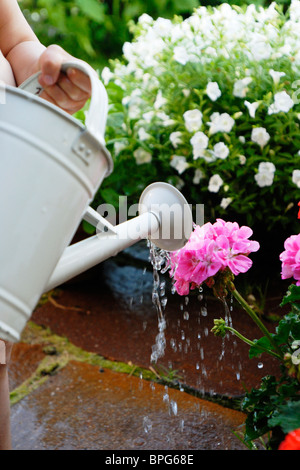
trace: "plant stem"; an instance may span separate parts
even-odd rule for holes
[[[272,337],[269,331],[268,330],[256,314],[251,308],[245,300],[234,287],[234,288],[230,290],[235,298],[248,314],[263,333],[265,335],[278,353],[281,359],[283,358],[283,354],[282,352]]]
[[[225,328],[226,330],[231,332],[241,340],[247,344],[252,347],[255,347],[259,349],[263,352],[265,352],[277,358],[277,359],[281,359],[281,356],[280,356],[276,353],[267,349],[260,345],[245,337],[240,333],[238,331],[231,327],[226,326]]]

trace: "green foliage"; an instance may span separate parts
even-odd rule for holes
[[[243,401],[242,410],[247,413],[247,415],[244,438],[245,443],[256,440],[273,430],[271,419],[276,411],[288,400],[289,401],[293,399],[299,392],[299,384],[290,378],[285,378],[284,381],[278,381],[274,376],[267,376],[262,379],[261,386],[257,389],[253,389],[248,393]],[[278,426],[277,421],[275,426]],[[298,401],[300,397],[298,396]]]
[[[300,401],[292,402],[288,401],[286,404],[278,407],[278,410],[275,411],[272,417],[269,421],[269,425],[273,427],[280,426],[284,433],[288,433],[296,429],[300,429]]]
[[[293,213],[299,198],[299,189],[296,175],[300,167],[299,115],[300,108],[295,87],[299,74],[297,53],[299,49],[283,52],[282,45],[291,33],[288,14],[284,15],[279,10],[256,20],[258,13],[252,12],[253,29],[243,35],[238,27],[244,28],[245,8],[236,7],[231,9],[198,11],[185,21],[176,15],[171,24],[144,16],[135,24],[131,24],[133,40],[124,46],[124,59],[111,62],[111,76],[106,68],[103,74],[110,100],[110,107],[107,134],[107,144],[113,155],[119,178],[116,187],[110,178],[104,183],[115,189],[117,193],[123,188],[135,203],[141,188],[158,178],[178,186],[191,204],[204,203],[207,220],[213,220],[219,216],[254,227],[263,224],[266,231],[277,229],[292,234],[297,227]],[[190,110],[200,110],[203,123],[195,130],[188,130],[183,115]],[[234,120],[234,126],[212,133],[212,120],[216,112]],[[198,131],[210,138],[206,149],[195,155],[191,140]],[[276,96],[289,98],[293,103],[291,109],[271,111]],[[209,83],[217,83],[221,94],[215,99],[210,97],[206,90]],[[268,132],[266,141],[257,141],[252,134],[257,128]],[[230,154],[216,157],[215,150],[218,144]],[[275,172],[260,169],[266,162]],[[278,79],[271,76],[272,69],[282,74]],[[248,105],[257,104],[255,112],[250,112]],[[233,23],[239,34],[231,36]],[[217,178],[220,183],[219,187],[211,183]],[[176,143],[172,139],[176,133],[179,137]],[[263,36],[263,44],[258,44]]]
[[[124,42],[132,39],[127,25],[130,20],[135,20],[145,12],[155,17],[161,16],[170,17],[176,14],[188,14],[192,12],[193,8],[199,5],[198,0],[188,0],[184,2],[177,0],[150,0],[146,2],[139,0],[130,1],[126,0],[59,0],[18,0],[26,18],[41,41],[46,46],[57,43],[72,55],[87,61],[97,68],[101,68],[107,63],[108,59],[120,56]]]
[[[299,366],[297,356],[292,357],[295,352],[294,343],[299,349],[300,341],[300,286],[291,285],[281,305],[285,305],[290,304],[291,312],[283,317],[279,323],[273,338],[280,347],[284,355],[284,360],[281,366],[282,374],[279,379],[272,376],[263,377],[260,387],[252,390],[246,394],[242,404],[242,411],[247,412],[244,440],[246,445],[263,436],[268,433],[272,433],[272,439],[267,444],[273,448],[277,448],[286,433],[296,429],[300,428],[300,379]],[[267,338],[263,337],[262,339],[257,341],[256,344],[261,344],[267,349],[271,350],[271,346],[268,342]],[[250,357],[254,357],[260,353],[259,348],[255,345],[250,348]]]

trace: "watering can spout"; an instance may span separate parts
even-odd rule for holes
[[[69,246],[62,255],[49,281],[45,287],[44,292],[47,292],[80,274],[113,256],[143,239],[149,239],[160,248],[166,251],[176,251],[186,244],[192,230],[192,215],[191,210],[187,202],[179,191],[171,185],[164,183],[153,183],[144,190],[139,201],[139,215],[116,226],[110,224],[95,211],[89,207],[83,218],[96,227],[100,232],[82,241]]]

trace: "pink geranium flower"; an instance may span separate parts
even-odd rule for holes
[[[300,234],[296,235],[292,235],[291,237],[287,238],[284,244],[285,251],[282,252],[279,257],[282,262],[282,268],[281,275],[282,279],[285,279],[293,277],[297,282],[296,283],[297,286],[300,286]]]
[[[188,295],[189,289],[200,285],[213,277],[220,271],[228,269],[235,275],[246,272],[252,266],[252,262],[248,257],[249,253],[259,250],[259,243],[248,239],[253,233],[250,228],[245,226],[241,227],[235,222],[227,222],[218,218],[215,224],[208,223],[201,226],[196,226],[187,244],[180,250],[171,256],[172,264],[171,274],[174,278],[175,282],[175,288],[180,295]]]

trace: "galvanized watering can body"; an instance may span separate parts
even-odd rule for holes
[[[93,69],[84,64],[76,62],[63,65],[65,69],[70,66],[83,70],[90,78],[92,85],[92,96],[85,126],[57,107],[34,95],[39,93],[38,75],[32,76],[21,88],[5,87],[5,104],[0,104],[0,215],[1,219],[0,236],[0,338],[17,343],[26,324],[43,293],[112,256],[143,238],[153,238],[154,243],[164,250],[175,251],[185,244],[192,230],[192,214],[187,202],[177,189],[165,183],[154,183],[144,190],[140,199],[138,216],[115,227],[111,226],[95,211],[89,206],[104,178],[110,174],[113,166],[111,156],[105,147],[104,132],[106,123],[108,103],[106,91]],[[83,217],[96,226],[100,224],[102,229],[101,233],[68,247]],[[175,213],[170,215],[169,208],[177,207]]]
[[[92,97],[90,111],[90,121],[96,128],[86,127],[57,107],[28,92],[12,87],[5,87],[5,104],[0,105],[0,214],[1,218],[0,243],[0,338],[15,341],[19,339],[19,335],[37,303],[49,278],[65,248],[70,242],[86,209],[102,181],[112,170],[111,158],[105,147],[103,134],[106,120],[107,104],[107,93],[100,81],[95,79],[94,70],[83,67],[92,80]]]

